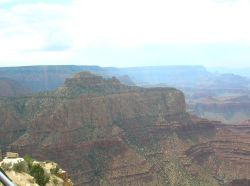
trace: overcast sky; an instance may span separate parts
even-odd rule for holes
[[[57,64],[92,65],[124,67],[128,66],[175,65],[202,65],[209,66],[243,67],[250,66],[250,0],[57,0],[0,0],[0,66],[48,65]]]

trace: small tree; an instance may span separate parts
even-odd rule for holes
[[[45,186],[49,181],[49,177],[45,175],[43,168],[38,164],[35,164],[34,166],[33,164],[30,170],[30,175],[34,177],[36,181],[36,183],[37,183],[41,186]]]
[[[27,172],[28,171],[28,167],[25,161],[21,161],[13,165],[13,170],[16,172],[20,172],[18,173],[23,172]]]
[[[28,155],[25,155],[24,158],[25,161],[28,165],[28,169],[30,170],[32,166],[34,160]]]

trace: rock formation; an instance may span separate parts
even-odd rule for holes
[[[30,185],[31,186],[46,186],[73,186],[73,184],[69,178],[67,172],[59,168],[58,164],[55,163],[50,161],[41,162],[35,161],[29,157],[27,156],[24,158],[19,157],[18,153],[7,152],[7,154],[5,158],[0,162],[0,168],[5,171],[5,173],[12,182],[17,185],[22,186]],[[0,185],[2,185],[1,182]]]
[[[217,125],[216,136],[211,140],[207,142],[198,144],[193,146],[186,151],[186,155],[190,157],[193,162],[197,163],[202,166],[207,168],[212,175],[221,182],[226,183],[235,179],[250,179],[250,173],[249,175],[250,165],[250,125],[230,125],[232,126],[224,125]]]
[[[192,99],[194,100],[189,101],[189,109],[201,117],[203,117],[212,120],[217,120],[230,124],[239,123],[245,120],[249,119],[250,111],[249,112],[250,104],[250,100],[248,96],[244,95],[238,95],[236,96],[226,96],[216,97],[216,96],[208,98]]]
[[[29,154],[40,161],[48,159],[58,162],[69,174],[76,185],[191,185],[217,186],[219,182],[213,173],[207,172],[205,167],[206,155],[196,156],[203,148],[207,154],[206,144],[212,144],[214,139],[219,137],[218,129],[224,130],[223,125],[217,122],[213,122],[190,115],[186,112],[186,106],[183,92],[173,88],[142,88],[123,85],[115,78],[105,78],[86,72],[81,72],[67,79],[64,85],[56,90],[51,92],[42,93],[28,97],[1,100],[1,114],[5,114],[4,119],[0,120],[0,127],[10,134],[0,133],[0,141],[4,150],[8,149],[12,151],[18,152],[22,155]],[[239,157],[245,157],[243,150],[239,148]],[[218,152],[226,159],[226,153]],[[246,174],[240,173],[242,178],[246,178]],[[218,147],[217,143],[211,147]],[[241,143],[240,140],[234,143]],[[17,133],[14,129],[19,129]],[[15,120],[11,119],[14,115]]]

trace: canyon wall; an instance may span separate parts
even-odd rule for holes
[[[185,98],[182,92],[173,88],[144,88],[123,85],[115,78],[106,79],[88,72],[82,72],[66,80],[64,85],[56,90],[24,97],[6,98],[0,100],[1,107],[0,111],[3,116],[0,120],[1,133],[0,138],[2,148],[20,153],[22,155],[28,154],[39,160],[49,159],[58,162],[69,174],[76,185],[188,185],[192,186],[196,185],[213,186],[219,185],[221,172],[228,176],[223,181],[232,181],[236,178],[234,174],[241,178],[248,178],[244,171],[236,171],[231,174],[227,173],[228,164],[234,159],[244,160],[246,166],[248,166],[247,145],[241,141],[233,141],[225,135],[220,135],[219,131],[227,130],[241,132],[241,127],[226,128],[219,122],[214,122],[191,115],[186,112]],[[215,172],[214,165],[206,162],[218,156],[225,161],[219,173]],[[228,154],[232,149],[232,145],[240,148],[235,153]],[[248,141],[248,137],[243,134],[241,139]],[[226,153],[220,148],[225,145]],[[209,171],[207,169],[207,165],[211,165]],[[232,163],[231,168],[237,165]],[[222,136],[221,141],[217,136]]]

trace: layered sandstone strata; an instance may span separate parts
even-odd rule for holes
[[[249,179],[250,173],[249,174],[250,166],[250,144],[249,125],[230,125],[232,126],[224,125],[218,125],[217,128],[216,137],[208,142],[198,144],[193,146],[186,151],[186,153],[192,160],[192,161],[209,169],[211,174],[219,180],[226,182],[230,180],[239,179]]]

